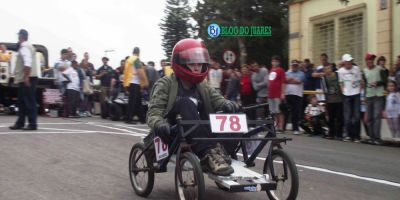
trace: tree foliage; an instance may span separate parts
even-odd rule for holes
[[[166,14],[160,25],[160,27],[163,32],[163,38],[162,45],[165,52],[165,56],[169,59],[171,55],[173,48],[176,43],[182,39],[190,37],[189,31],[190,29],[189,18],[190,20],[190,8],[188,4],[188,0],[167,0],[166,9],[165,7],[164,13]]]

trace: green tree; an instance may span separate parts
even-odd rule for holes
[[[221,0],[217,1],[211,0],[203,0],[202,2],[198,1],[195,10],[191,15],[197,23],[196,29],[199,37],[204,40],[211,54],[220,58],[224,49],[231,49],[238,53],[239,62],[235,64],[242,64],[254,59],[260,63],[269,65],[271,55],[279,55],[283,57],[283,60],[287,60],[288,54],[288,11],[287,0]],[[216,23],[222,25],[241,26],[255,26],[268,25],[272,27],[272,36],[268,37],[227,37],[209,38],[207,31],[207,26],[212,23]]]
[[[165,52],[165,55],[169,60],[171,55],[173,48],[176,43],[182,39],[190,37],[189,31],[191,27],[189,23],[190,15],[190,8],[188,4],[188,0],[167,0],[166,9],[165,7],[164,13],[166,14],[164,19],[162,19],[162,24],[161,22],[160,27],[163,32],[163,38],[162,45]]]

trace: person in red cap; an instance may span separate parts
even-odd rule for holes
[[[367,67],[363,68],[363,78],[365,85],[365,94],[367,102],[368,133],[373,144],[380,144],[381,134],[380,132],[381,128],[381,114],[384,108],[384,86],[387,81],[385,77],[384,70],[379,66],[375,66],[374,61],[377,56],[371,53],[366,53],[365,59]]]
[[[165,144],[169,144],[177,134],[169,128],[176,123],[176,117],[179,113],[183,120],[207,120],[210,113],[214,113],[217,111],[223,111],[227,113],[233,113],[239,111],[239,106],[235,103],[225,99],[222,95],[209,85],[205,79],[208,73],[210,60],[208,51],[203,42],[193,39],[183,39],[177,43],[173,49],[171,59],[172,68],[174,73],[168,76],[164,76],[155,83],[152,90],[147,115],[147,123],[152,131],[145,139],[145,142],[152,141],[154,136],[159,136]],[[210,130],[204,126],[199,126],[186,137],[187,142],[191,144],[192,151],[200,158],[203,169],[217,175],[226,176],[231,174],[234,170],[230,165],[231,159],[226,153],[222,145],[212,141],[200,141],[194,142],[190,139],[197,137],[212,137]],[[189,128],[185,127],[185,132]]]

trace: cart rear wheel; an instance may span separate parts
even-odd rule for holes
[[[271,180],[277,183],[277,187],[276,190],[267,190],[266,192],[270,200],[293,200],[297,198],[299,183],[298,172],[295,163],[291,157],[287,153],[281,149],[276,149],[272,151],[273,168],[275,175],[275,177],[272,176],[270,167],[268,163],[268,159],[265,161],[263,173],[268,174]]]
[[[205,190],[205,186],[203,174],[200,164],[197,158],[193,153],[189,152],[183,153],[177,166],[175,172],[175,186],[178,199],[183,200],[202,200],[204,196]],[[178,166],[179,163],[179,168]]]
[[[144,151],[145,147],[143,143],[136,143],[132,148],[130,155],[129,162],[130,180],[136,194],[143,197],[147,197],[151,192],[153,188],[154,184],[154,171],[152,167],[153,163],[152,161],[146,153],[141,154]]]

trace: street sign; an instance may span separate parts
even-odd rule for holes
[[[233,51],[229,50],[225,50],[227,51],[224,51],[223,56],[223,60],[228,64],[232,64],[234,63],[236,59],[236,55]]]

